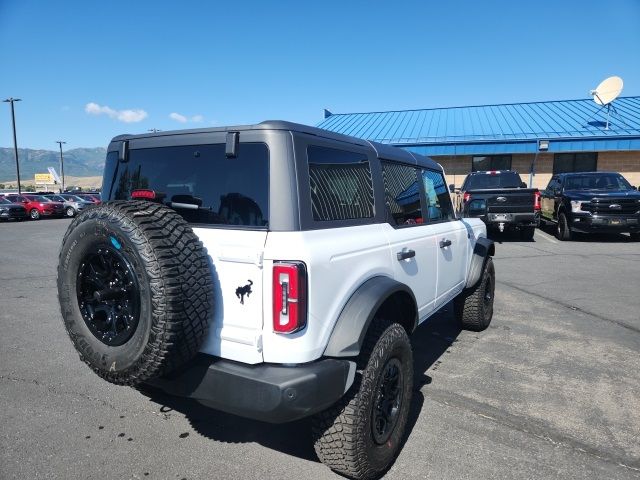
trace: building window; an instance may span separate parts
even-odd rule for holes
[[[472,172],[479,171],[502,170],[511,170],[512,156],[510,155],[492,155],[490,156],[476,156],[472,157]]]
[[[558,153],[554,155],[553,170],[553,174],[572,172],[582,172],[597,171],[597,152],[582,152],[580,153]]]

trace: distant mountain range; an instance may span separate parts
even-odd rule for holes
[[[102,175],[105,161],[106,149],[101,147],[95,148],[79,148],[63,151],[65,175],[82,177]],[[18,149],[21,179],[32,180],[35,173],[48,173],[47,167],[54,167],[60,175],[59,165],[60,155],[59,151],[51,150]],[[14,149],[0,147],[0,181],[15,180],[16,176]]]

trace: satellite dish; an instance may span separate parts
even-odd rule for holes
[[[623,88],[623,79],[617,76],[612,76],[602,81],[595,90],[591,90],[590,92],[596,104],[601,105],[608,105],[619,96]]]

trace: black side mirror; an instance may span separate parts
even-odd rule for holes
[[[525,182],[521,182],[520,187],[523,188],[527,188],[527,184]]]
[[[451,193],[455,193],[455,186],[454,184],[450,184],[449,187],[449,192]]]

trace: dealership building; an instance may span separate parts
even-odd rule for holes
[[[640,186],[640,97],[619,97],[609,107],[599,105],[590,99],[440,108],[381,112],[336,114],[325,110],[325,119],[317,125],[328,130],[369,140],[401,147],[414,152],[432,157],[443,166],[448,177],[448,182],[459,186],[470,171],[511,169],[518,171],[525,182],[539,188],[545,188],[552,174],[576,171],[614,171],[622,173],[632,185]]]

